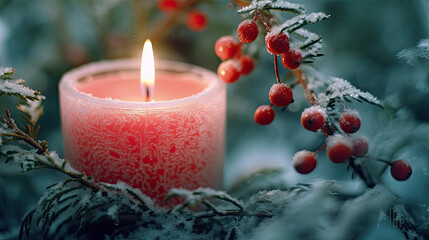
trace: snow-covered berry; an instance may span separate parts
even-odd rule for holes
[[[292,163],[293,166],[296,171],[302,174],[306,174],[312,172],[315,168],[317,164],[317,158],[316,153],[305,150],[303,150],[298,152],[293,156]]]
[[[353,144],[352,155],[356,157],[361,157],[365,156],[368,151],[369,145],[367,138],[363,136],[360,136],[360,137],[353,139]]]
[[[328,157],[332,162],[337,163],[342,163],[346,161],[347,159],[351,157],[352,153],[353,144],[349,137],[344,135],[340,135],[336,134],[337,135],[329,136],[327,139],[326,152]]]
[[[293,98],[293,93],[291,88],[287,85],[283,83],[277,83],[279,84],[274,84],[271,88],[269,92],[269,98],[271,102],[274,106],[280,107],[284,107],[288,105],[292,102]]]
[[[235,60],[230,59],[223,62],[218,66],[217,73],[219,78],[226,83],[232,83],[238,80],[240,76],[240,67],[239,63]]]
[[[179,6],[176,0],[158,0],[157,4],[159,9],[162,11],[168,12],[169,11],[173,11],[177,10]]]
[[[246,19],[240,23],[237,29],[238,39],[239,37],[240,42],[244,43],[248,43],[252,42],[257,38],[258,34],[258,29],[257,25],[254,21],[250,19]]]
[[[310,131],[316,131],[321,128],[322,128],[325,123],[326,116],[326,112],[324,108],[320,107],[321,106],[314,105],[314,106],[307,108],[302,112],[301,117],[301,123],[304,128]]]
[[[391,162],[390,171],[390,172],[393,178],[399,181],[404,181],[408,179],[411,175],[412,174],[412,170],[410,166],[406,161],[402,160],[398,160]]]
[[[301,64],[303,60],[302,55],[300,50],[294,49],[288,49],[290,50],[282,54],[281,55],[281,61],[284,67],[288,69],[294,69],[298,68]]]
[[[214,49],[217,56],[222,60],[224,60],[232,58],[236,53],[238,49],[238,45],[232,36],[228,35],[227,36],[223,36],[218,39],[215,43]]]
[[[196,31],[201,31],[205,29],[207,25],[207,19],[206,14],[198,10],[193,10],[188,13],[187,21],[187,25],[191,30]]]
[[[259,124],[262,125],[266,125],[270,124],[273,120],[275,116],[274,111],[272,107],[268,105],[262,105],[257,108],[254,114],[254,121]]]
[[[265,40],[267,51],[272,54],[281,54],[288,51],[289,49],[289,39],[287,35],[283,32],[281,32],[276,34],[274,33],[268,33],[266,36]]]
[[[253,70],[255,66],[255,65],[254,61],[252,57],[248,55],[241,55],[239,59],[239,62],[241,66],[240,73],[240,74],[245,75],[246,75],[250,74]]]
[[[356,110],[348,109],[342,113],[339,120],[339,124],[341,128],[344,132],[349,133],[349,134],[354,133],[358,131],[361,125],[360,115],[359,114]]]

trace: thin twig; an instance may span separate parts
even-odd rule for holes
[[[250,3],[245,1],[239,0],[230,0],[233,2],[237,5],[241,7],[249,6],[250,4]]]
[[[278,84],[282,83],[280,81],[278,70],[278,65],[277,61],[278,62],[277,58],[277,54],[273,54],[274,56],[274,67],[276,79]]]
[[[311,90],[308,89],[308,86],[305,78],[305,74],[299,69],[296,69],[292,70],[292,71],[294,75],[295,75],[298,82],[301,86],[304,92],[305,96],[305,97],[307,100],[311,105],[315,105],[317,102],[316,98],[315,97],[315,93]]]

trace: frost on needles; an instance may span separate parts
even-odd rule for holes
[[[25,101],[28,100],[41,100],[45,98],[44,96],[40,94],[40,92],[34,90],[28,87],[24,86],[25,80],[21,79],[15,79],[17,80],[12,79],[11,75],[14,73],[14,69],[10,67],[0,67],[0,96],[5,94],[8,95],[13,95],[18,97]]]
[[[355,87],[348,81],[337,77],[331,77],[332,82],[323,93],[320,93],[317,98],[318,104],[323,107],[327,107],[334,103],[336,99],[343,101],[347,101],[346,97],[350,97],[359,101],[365,101],[372,104],[376,105],[381,106],[380,101],[374,96],[368,92],[361,91]]]

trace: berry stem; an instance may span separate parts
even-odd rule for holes
[[[377,161],[382,162],[390,166],[392,166],[392,163],[390,161],[382,159],[374,159]]]
[[[269,26],[263,18],[259,15],[257,11],[255,11],[255,15],[254,20],[259,19],[263,25],[264,25],[268,32],[272,31],[271,30],[270,26]]]
[[[316,154],[323,150],[325,148],[326,148],[327,145],[325,141],[325,143],[315,151]]]
[[[278,72],[277,56],[277,54],[273,54],[274,56],[274,67],[277,83],[279,84],[281,83],[280,80]]]
[[[329,135],[324,125],[321,129],[325,136],[327,138]]]

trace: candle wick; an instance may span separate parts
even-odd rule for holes
[[[148,87],[145,83],[144,86],[146,90],[146,102],[149,102],[151,100],[150,91],[149,85]]]

